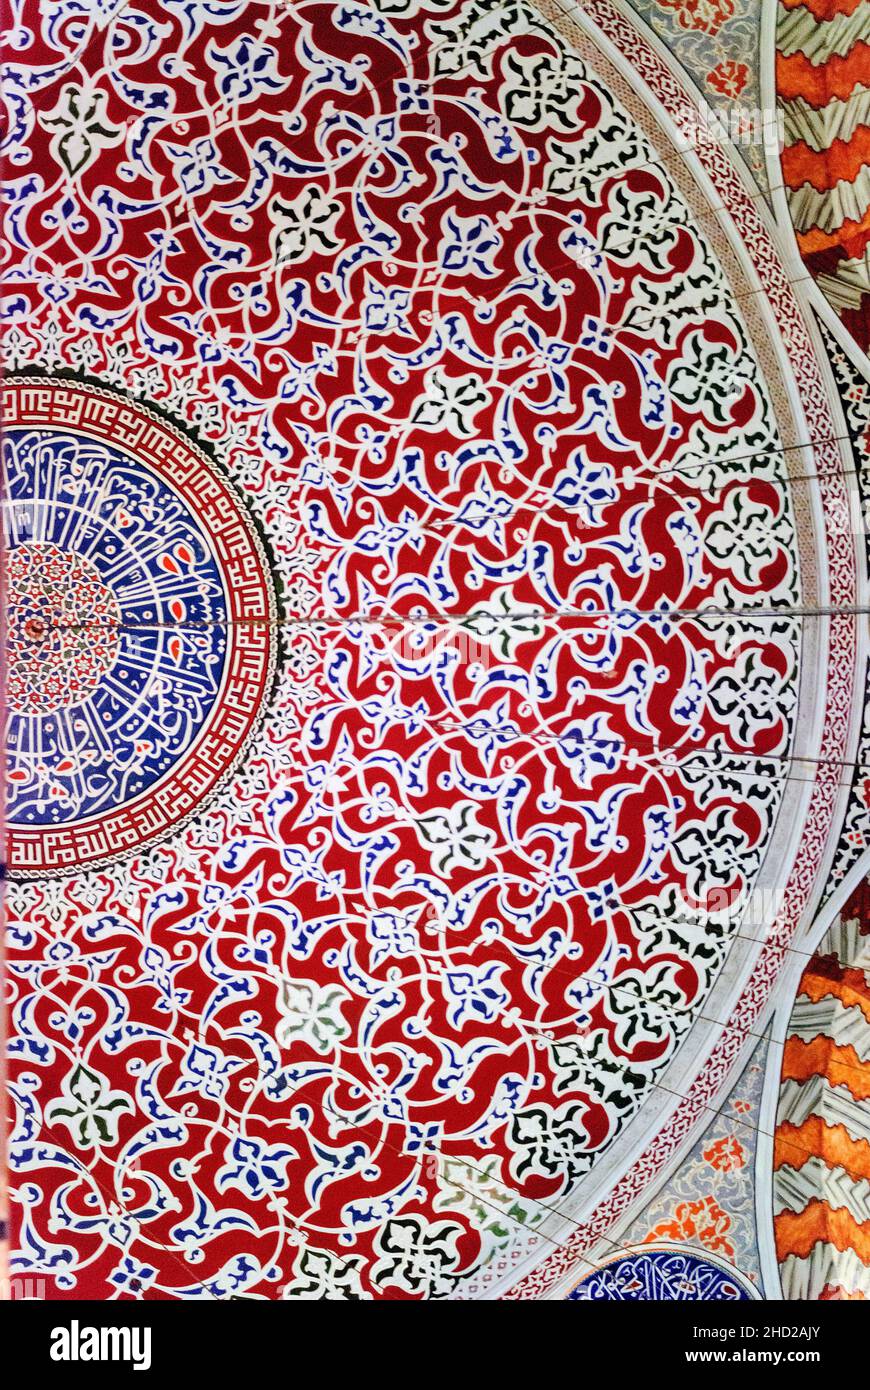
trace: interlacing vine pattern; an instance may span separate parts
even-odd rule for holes
[[[243,766],[172,838],[89,871],[12,880],[6,900],[17,1120],[11,1150],[17,1267],[49,1275],[59,1296],[450,1298],[494,1256],[508,1263],[609,1150],[678,1050],[727,959],[737,919],[723,904],[750,892],[777,820],[797,714],[801,622],[795,522],[782,474],[778,420],[738,299],[661,156],[596,69],[528,4],[445,0],[330,3],[24,2],[7,71],[5,351],[10,368],[110,386],[196,435],[253,514],[273,563],[283,659]],[[104,679],[129,609],[94,589],[113,614],[70,654],[89,693]],[[35,686],[67,710],[73,676],[67,666]]]

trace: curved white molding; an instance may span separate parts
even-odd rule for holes
[[[523,1278],[536,1270],[534,1281],[548,1282],[541,1261],[551,1242],[562,1246],[600,1207],[617,1182],[638,1163],[654,1136],[668,1126],[728,1027],[728,1021],[751,976],[764,940],[756,935],[756,948],[738,940],[691,1034],[690,1047],[685,1042],[642,1109],[604,1159],[538,1231],[542,1242],[487,1295],[494,1298],[510,1290],[510,1297],[542,1296],[521,1290]],[[761,888],[781,888],[784,863],[792,863],[802,837],[816,769],[813,760],[826,713],[820,693],[826,685],[824,666],[828,621],[816,620],[803,659],[802,717],[796,735],[793,793],[786,814],[779,817],[780,841],[769,849],[757,884]],[[801,399],[779,331],[779,321],[769,302],[753,255],[695,150],[682,148],[682,158],[753,289],[779,361],[795,418],[803,424],[802,440],[810,437]],[[685,144],[662,101],[586,12],[557,0],[555,5],[641,94],[646,109],[661,130],[664,142]],[[665,1164],[660,1165],[631,1202],[615,1213],[607,1237],[584,1250],[583,1266],[606,1257],[641,1203],[645,1204],[676,1169],[710,1115],[713,1105],[706,1105],[679,1138]],[[742,160],[722,150],[776,249],[785,258],[780,232]],[[725,1095],[744,1066],[749,1051],[763,1031],[773,1003],[769,998],[721,1075],[716,1094]],[[640,35],[672,72],[688,100],[698,102],[697,89],[686,90],[683,73],[659,40]],[[824,882],[817,873],[797,925],[796,940],[802,936],[815,913]],[[825,519],[820,495],[808,490],[818,555],[824,554]],[[796,295],[817,359],[822,346],[806,304]],[[630,7],[616,0],[612,7],[639,32],[641,22]],[[560,1297],[576,1272],[562,1273],[545,1296]],[[818,600],[821,607],[829,597],[824,562],[818,576]],[[801,453],[800,472],[813,472],[814,455],[811,447]],[[839,449],[841,466],[848,468],[852,453],[844,442]],[[859,723],[852,717],[848,737],[850,749],[858,737]],[[841,812],[839,800],[832,824],[838,835]],[[829,858],[834,849],[827,842],[823,851]],[[832,391],[833,383],[828,372],[825,386]],[[852,706],[857,677],[853,671]]]

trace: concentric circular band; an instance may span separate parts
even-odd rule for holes
[[[202,804],[241,757],[260,713],[274,667],[275,599],[267,560],[258,536],[229,482],[190,439],[138,403],[83,383],[30,377],[6,382],[4,390],[4,521],[7,603],[6,669],[7,849],[9,872],[18,876],[61,872],[130,852],[176,827]]]

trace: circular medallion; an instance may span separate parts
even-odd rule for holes
[[[569,1301],[752,1301],[760,1296],[747,1278],[729,1264],[707,1253],[680,1247],[661,1246],[653,1247],[643,1246],[617,1256],[585,1276],[568,1295]]]
[[[262,546],[230,484],[189,439],[138,404],[83,384],[30,378],[6,383],[4,391],[4,537],[6,576],[7,841],[10,872],[21,875],[62,871],[129,852],[178,825],[207,797],[240,757],[257,719],[274,665],[274,595]]]

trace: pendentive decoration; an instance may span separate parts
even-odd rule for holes
[[[27,377],[4,383],[4,545],[6,572],[7,849],[9,873],[20,876],[68,870],[124,854],[176,828],[209,796],[242,755],[258,719],[274,668],[274,593],[263,547],[231,485],[187,436],[135,401],[76,381]]]
[[[827,505],[847,496],[824,383],[776,248],[721,148],[675,149],[689,95],[622,13],[597,0],[572,29],[556,5],[488,15],[476,0],[391,13],[265,6],[189,7],[148,28],[116,16],[79,55],[76,26],[43,25],[10,64],[24,119],[7,280],[17,276],[9,360],[105,374],[227,440],[283,577],[285,672],[247,765],[186,831],[104,873],[12,884],[5,903],[9,945],[14,1269],[41,1272],[57,1298],[280,1299],[531,1297],[580,1279],[576,1261],[608,1240],[675,1163],[748,1049],[817,880],[847,758],[855,623],[854,538]],[[82,545],[74,583],[55,555],[23,554],[19,573],[60,566],[53,637],[66,659],[87,632],[89,660],[40,684],[45,721],[57,719],[72,688],[93,700],[117,667],[128,627],[145,637],[150,623]],[[161,534],[159,579],[198,565],[200,614],[166,622],[172,638],[221,628],[212,539],[195,493],[182,537]],[[787,890],[775,940],[739,928],[775,885]],[[215,681],[209,677],[185,726],[207,730]],[[824,602],[839,618],[804,623]]]
[[[783,1049],[773,1162],[773,1231],[784,1300],[866,1300],[870,1294],[870,1250],[867,1240],[870,1134],[870,886],[865,878],[859,883],[810,957],[798,986]]]

